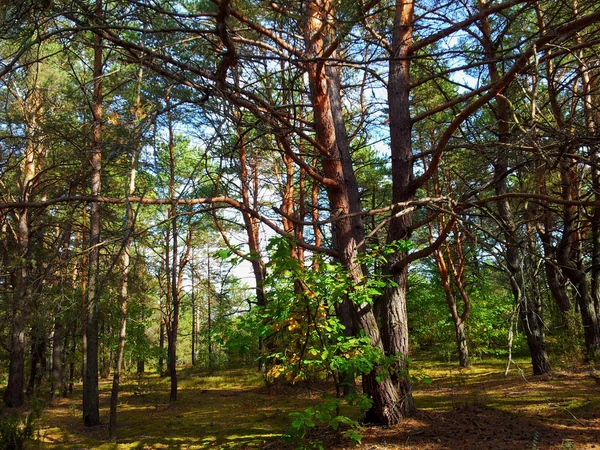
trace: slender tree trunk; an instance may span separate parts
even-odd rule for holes
[[[162,316],[159,328],[159,343],[160,355],[158,361],[158,372],[161,377],[164,376],[164,360],[163,356],[165,343],[165,323],[164,325],[165,318]]]
[[[112,355],[113,353],[112,348],[104,341],[99,341],[99,375],[101,379],[107,379],[110,374],[111,362],[113,359]],[[101,334],[105,336],[113,336],[113,331],[112,326],[109,322],[107,325],[108,319],[107,314],[100,314],[100,321],[99,319]]]
[[[123,245],[121,258],[123,274],[121,282],[121,291],[119,337],[115,361],[110,405],[109,434],[110,441],[117,441],[117,415],[119,388],[124,356],[124,352],[126,340],[127,311],[129,296],[129,285],[131,238],[134,228],[134,217],[132,205],[127,199],[135,194],[136,184],[136,176],[138,155],[141,137],[139,131],[141,112],[141,98],[142,68],[138,74],[138,89],[135,102],[133,147],[130,162],[128,185],[125,193],[126,197],[123,236]]]
[[[62,394],[65,390],[66,384],[65,374],[66,364],[66,358],[68,350],[68,331],[65,326],[66,314],[64,306],[60,300],[54,316],[54,328],[52,340],[52,352],[51,359],[52,363],[51,384],[51,397]],[[64,290],[66,279],[70,280],[68,288],[71,292],[75,290],[77,279],[77,272],[76,268],[69,274],[69,258],[72,256],[70,251],[72,234],[72,223],[70,220],[64,227],[61,238],[62,244],[60,251],[60,268],[57,275],[60,277],[60,289]],[[70,190],[70,194],[75,194],[77,189],[78,183],[72,183]]]
[[[177,385],[178,385],[176,364],[177,362],[177,345],[180,303],[179,299],[178,272],[179,267],[178,262],[178,238],[177,209],[175,185],[175,147],[174,134],[171,109],[169,108],[168,116],[169,130],[169,161],[170,175],[169,186],[170,198],[172,201],[169,213],[172,243],[171,248],[171,259],[170,272],[167,270],[167,275],[170,279],[170,286],[171,308],[167,324],[168,358],[168,368],[170,379],[170,394],[169,399],[171,403],[177,400]],[[167,105],[170,106],[170,98],[168,93],[167,100]]]
[[[450,311],[455,330],[460,367],[469,367],[469,355],[465,330],[465,322],[458,312],[457,300],[452,288],[446,262],[441,250],[434,252],[434,256],[445,294],[447,303]],[[430,232],[430,242],[434,239]]]
[[[197,300],[195,294],[195,268],[193,258],[193,252],[192,257],[190,274],[191,282],[191,310],[192,315],[191,322],[192,320],[191,343],[191,354],[192,364],[194,367],[197,363],[197,345],[198,323],[198,315]]]
[[[46,361],[47,339],[41,324],[37,324],[32,327],[31,336],[30,369],[30,374],[26,393],[27,397],[36,396],[44,374],[46,370]]]
[[[77,333],[73,332],[70,337],[71,337],[71,344],[69,352],[70,356],[69,373],[68,394],[72,394],[75,380],[76,367],[75,362],[75,355],[77,347]],[[63,392],[63,397],[67,397],[67,387]]]
[[[54,328],[52,352],[52,385],[51,389],[52,397],[59,395],[63,392],[65,382],[64,367],[64,358],[65,348],[64,346],[66,337],[65,333],[65,329],[62,316],[60,317],[61,312],[59,311],[56,316],[54,322]]]
[[[234,114],[238,123],[236,124],[238,136],[238,151],[240,166],[240,183],[242,202],[243,206],[247,209],[251,209],[258,210],[258,157],[257,153],[252,154],[249,161],[248,154],[248,150],[241,123],[241,114],[237,110]],[[246,211],[242,211],[242,216],[248,240],[248,246],[251,265],[255,280],[255,287],[256,303],[259,308],[263,308],[267,306],[266,296],[264,292],[265,270],[265,266],[262,259],[259,241],[259,224],[258,220]],[[267,371],[266,356],[269,350],[268,345],[262,337],[259,337],[259,346],[260,356],[258,362],[258,369],[265,375]],[[236,83],[238,81],[236,71]],[[250,166],[250,174],[247,167]]]
[[[87,307],[88,285],[88,254],[87,250],[88,246],[88,231],[87,205],[83,205],[82,214],[81,251],[81,296],[82,305],[81,312],[81,333],[82,345],[81,350],[82,354],[81,379],[84,379],[87,368],[87,333],[86,329],[87,319]]]
[[[510,204],[507,198],[497,202],[497,208],[501,229],[506,241],[504,256],[512,290],[515,301],[520,307],[520,319],[525,333],[532,360],[534,374],[544,374],[551,370],[546,350],[545,338],[541,313],[541,303],[539,298],[532,298],[528,295],[522,267],[522,252],[521,243]],[[494,164],[494,175],[496,179],[495,191],[497,195],[501,196],[509,192],[506,178],[508,169],[508,160],[505,149],[509,142],[509,105],[507,99],[499,95],[496,99],[496,114],[500,147],[500,154]],[[490,22],[488,17],[484,16],[481,20],[481,26],[486,57],[491,61],[497,58],[497,47],[492,38]],[[500,79],[500,74],[495,62],[490,62],[488,66],[492,83]],[[480,0],[480,9],[484,12],[487,6],[484,0]]]
[[[461,320],[457,323],[455,323],[455,332],[458,346],[459,358],[459,366],[465,368],[470,366],[469,354],[467,341],[465,329],[465,322]]]
[[[211,283],[211,269],[210,264],[211,260],[210,253],[210,248],[211,247],[207,246],[207,309],[207,340],[208,362],[208,369],[211,373],[213,369],[213,359],[212,336],[212,312],[211,310],[212,306]]]
[[[100,212],[100,202],[92,201],[90,207],[90,228],[88,277],[85,333],[87,342],[85,370],[83,388],[83,417],[85,426],[95,426],[100,424],[98,384],[98,351],[99,347],[98,334],[98,312],[99,290],[98,282],[100,254],[99,250],[101,221]],[[91,174],[90,179],[92,196],[97,197],[101,192],[102,146],[102,116],[103,112],[102,79],[102,39],[98,34],[94,34],[94,61],[93,65],[94,79],[92,113],[93,119],[92,134]],[[101,18],[103,10],[102,0],[96,0],[96,17]]]

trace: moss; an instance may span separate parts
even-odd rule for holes
[[[120,395],[118,444],[107,443],[108,433],[105,426],[89,429],[82,425],[80,400],[82,391],[76,390],[71,399],[58,399],[44,410],[41,448],[157,449],[256,448],[277,439],[288,429],[290,412],[302,410],[319,402],[324,391],[331,391],[332,386],[326,383],[316,385],[304,384],[294,387],[276,385],[269,389],[263,386],[260,374],[251,369],[226,371],[209,374],[187,367],[180,371],[179,400],[171,405],[168,401],[169,380],[146,374],[142,379],[132,375],[125,379]],[[600,403],[594,382],[584,374],[556,374],[534,378],[527,360],[516,361],[522,371],[513,367],[505,378],[506,361],[488,360],[474,364],[470,369],[460,369],[448,363],[414,360],[411,373],[433,379],[431,384],[417,383],[414,387],[416,405],[424,413],[444,414],[475,407],[522,419],[535,418],[553,427],[559,424],[577,424],[576,419],[599,417]],[[107,379],[100,385],[101,415],[103,423],[107,423],[110,384]],[[357,418],[358,410],[344,407],[344,414]],[[279,443],[270,445],[278,449]]]

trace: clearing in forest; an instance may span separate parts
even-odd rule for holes
[[[587,369],[534,377],[529,366],[523,362],[505,378],[503,361],[487,361],[476,363],[471,369],[459,369],[451,364],[415,361],[413,365],[417,373],[428,376],[433,380],[431,384],[415,385],[415,398],[419,413],[397,426],[385,428],[364,425],[362,448],[371,449],[600,449],[600,386]],[[224,371],[210,375],[189,367],[181,371],[180,394],[176,403],[168,404],[168,379],[153,375],[129,376],[124,384],[120,407],[118,444],[107,444],[108,432],[105,426],[86,428],[82,424],[80,393],[77,389],[71,398],[56,400],[44,408],[39,434],[41,448],[55,449],[88,448],[112,449],[145,448],[167,449],[252,448],[295,448],[295,444],[280,439],[291,423],[289,413],[317,405],[325,395],[333,393],[333,388],[327,383],[273,386],[269,389],[263,385],[259,374],[250,369]],[[306,445],[333,449],[354,448],[353,444],[331,430],[308,429]],[[101,416],[104,423],[108,421],[109,381],[101,383]],[[358,411],[349,409],[341,412],[356,417]]]

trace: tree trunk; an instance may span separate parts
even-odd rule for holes
[[[328,0],[313,0],[306,3],[305,41],[309,63],[307,65],[310,90],[310,97],[313,109],[317,141],[321,155],[324,175],[329,181],[326,186],[333,218],[338,218],[332,225],[332,240],[334,249],[338,251],[341,262],[357,285],[363,281],[363,269],[357,262],[359,246],[363,244],[364,232],[361,219],[357,216],[351,219],[342,216],[361,211],[360,198],[341,117],[334,118],[332,110],[331,93],[339,96],[339,80],[332,79],[326,72],[323,61],[318,60],[323,52],[331,31],[327,25],[331,19],[332,6]],[[378,381],[379,367],[370,373],[363,375],[363,386],[366,393],[371,397],[373,404],[370,417],[381,424],[397,424],[402,418],[399,397],[392,380],[387,377]],[[354,318],[360,330],[364,332],[373,346],[383,351],[382,340],[371,303],[352,304]]]
[[[159,346],[160,352],[158,362],[158,372],[161,377],[164,376],[164,360],[163,356],[165,343],[165,318],[161,316],[161,320],[159,328]]]
[[[410,61],[407,50],[412,42],[412,33],[414,6],[412,2],[396,1],[392,39],[392,53],[389,64],[388,94],[392,172],[392,202],[397,203],[413,200],[414,192],[411,183],[413,178],[410,105],[409,101],[410,83]],[[399,375],[397,379],[403,414],[410,417],[415,411],[411,383],[403,372],[407,369],[405,361],[409,353],[408,330],[408,321],[406,303],[408,266],[406,264],[390,276],[396,286],[387,288],[382,299],[381,312],[382,336],[386,355],[398,357],[396,370]],[[402,210],[396,208],[388,230],[388,243],[410,240],[411,213],[398,215]],[[390,257],[390,268],[406,254],[398,252]]]
[[[32,327],[31,336],[30,370],[29,382],[26,391],[27,397],[36,396],[43,377],[46,370],[46,360],[47,340],[42,325],[36,325]]]
[[[75,359],[74,357],[76,352],[77,344],[77,335],[74,331],[71,336],[71,344],[69,352],[70,355],[69,374],[68,392],[70,395],[73,391],[73,388],[75,380],[75,374],[76,370]],[[67,397],[67,388],[66,386],[63,392],[63,397]],[[69,335],[67,333],[67,338]]]
[[[466,335],[465,330],[465,323],[461,320],[457,323],[455,323],[455,330],[457,341],[458,346],[459,362],[460,367],[466,368],[470,366],[469,354]]]
[[[52,354],[52,373],[51,382],[52,380],[51,393],[52,397],[62,394],[64,387],[65,380],[64,373],[64,354],[65,350],[64,346],[66,337],[64,323],[59,311],[56,316],[54,322],[54,328]]]
[[[248,150],[241,122],[242,116],[237,109],[234,113],[238,137],[237,143],[240,168],[240,186],[242,202],[245,209],[258,211],[258,155],[255,151],[248,162]],[[246,211],[241,211],[248,240],[248,247],[251,265],[255,281],[256,304],[260,308],[266,307],[267,303],[264,291],[265,267],[261,254],[259,242],[259,220]],[[264,377],[267,372],[266,356],[269,351],[269,346],[261,335],[258,343],[260,355],[258,361],[258,367]],[[236,71],[235,81],[239,83]],[[250,173],[247,169],[250,165]]]
[[[600,206],[596,205],[593,209],[591,220],[592,235],[591,276],[591,285],[590,300],[586,299],[586,318],[587,326],[584,331],[588,361],[597,361],[600,356]],[[595,84],[592,79],[592,69],[586,60],[583,51],[578,51],[578,58],[580,65],[583,93],[583,105],[586,128],[590,140],[596,138],[600,117],[597,84],[597,78]],[[598,155],[598,144],[590,147],[590,157],[592,164],[590,168],[595,201],[600,200],[600,170],[598,166],[600,159]],[[597,76],[597,67],[595,71]]]
[[[90,207],[90,225],[88,277],[85,333],[87,342],[85,372],[83,383],[83,418],[85,426],[95,426],[100,425],[98,383],[98,351],[99,347],[98,334],[98,312],[99,290],[98,282],[99,270],[99,252],[101,220],[100,213],[100,202],[92,201]],[[101,192],[102,144],[102,39],[98,34],[94,34],[94,78],[92,111],[93,121],[92,128],[91,183],[91,194],[95,197],[99,196]],[[99,19],[103,13],[102,0],[96,0],[96,15]]]
[[[25,320],[24,313],[18,310],[14,312],[11,328],[11,341],[8,383],[3,398],[5,406],[12,408],[21,406],[24,401],[25,362],[26,341],[25,340]]]
[[[546,350],[545,339],[541,314],[541,304],[540,299],[532,299],[527,293],[525,281],[522,271],[522,254],[521,243],[510,204],[507,198],[497,202],[497,208],[500,226],[506,242],[504,257],[513,295],[516,303],[520,309],[520,318],[527,340],[532,360],[534,374],[542,374],[551,370]],[[508,159],[506,155],[506,147],[509,143],[509,105],[507,99],[499,95],[496,99],[497,107],[495,111],[500,146],[498,151],[499,155],[494,163],[495,189],[496,195],[502,196],[508,192],[508,187],[506,179],[508,168]],[[485,15],[481,20],[481,28],[483,35],[483,42],[486,58],[492,61],[497,57],[497,49],[492,37],[489,18]],[[491,81],[495,82],[501,78],[496,62],[491,62],[488,65]],[[486,2],[480,0],[480,8],[483,12],[487,7]]]
[[[210,261],[211,263],[210,247],[207,246],[207,311],[207,341],[208,363],[208,369],[211,373],[213,369],[213,360],[212,337],[212,314],[211,307],[212,309],[211,276],[211,272]]]
[[[192,312],[191,323],[192,327],[191,334],[191,358],[192,366],[195,366],[197,363],[197,337],[199,325],[198,316],[197,300],[195,294],[195,279],[194,275],[195,271],[195,267],[192,260],[190,273],[191,283],[191,314]],[[193,259],[193,253],[192,256]]]
[[[141,104],[141,96],[140,92],[142,77],[142,69],[140,69],[138,77],[138,90],[135,102],[135,112],[133,145],[129,171],[128,184],[125,194],[126,198],[124,218],[125,225],[123,231],[123,244],[121,259],[123,274],[121,282],[120,322],[119,326],[118,345],[115,359],[113,379],[111,394],[109,426],[109,439],[113,441],[117,440],[117,415],[119,388],[124,356],[124,352],[126,340],[127,310],[129,295],[129,285],[131,237],[134,230],[134,218],[132,205],[127,199],[135,194],[135,188],[138,153],[140,142],[140,138],[137,128],[140,124]]]
[[[31,273],[32,268],[31,255],[31,212],[29,208],[24,208],[14,214],[17,220],[16,233],[16,252],[15,259],[17,267],[11,275],[13,291],[10,306],[9,316],[12,320],[10,324],[10,356],[8,382],[3,398],[6,407],[20,407],[24,401],[23,392],[25,381],[26,328],[32,302]],[[24,148],[24,153],[19,171],[20,176],[17,180],[20,200],[26,202],[31,200],[37,183],[36,178],[36,157],[39,152],[38,146],[41,139],[39,129],[43,105],[37,87],[37,79],[33,86],[33,92],[23,103],[25,114],[24,122],[26,127],[27,138]],[[32,75],[37,76],[37,62],[30,70]]]
[[[434,257],[442,283],[452,320],[454,325],[458,351],[460,367],[469,367],[469,357],[468,348],[465,330],[465,321],[468,314],[468,300],[465,304],[465,314],[459,316],[457,301],[453,291],[445,259],[441,250],[434,252]],[[430,230],[430,242],[433,242],[433,237],[432,230]]]
[[[169,146],[169,167],[170,173],[169,186],[170,198],[172,202],[168,214],[170,222],[172,243],[171,248],[171,264],[167,271],[167,276],[171,280],[168,284],[168,289],[170,289],[170,310],[166,327],[168,356],[167,362],[170,379],[170,394],[169,399],[171,403],[177,400],[177,387],[178,383],[176,366],[177,358],[177,343],[179,319],[179,310],[180,304],[179,299],[178,278],[178,238],[177,209],[175,185],[175,143],[171,109],[170,108],[170,95],[168,92],[166,102],[169,107],[168,118]],[[169,250],[167,246],[167,255]]]

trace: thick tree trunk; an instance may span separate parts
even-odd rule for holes
[[[22,311],[17,310],[14,314],[11,329],[11,341],[8,383],[3,397],[4,405],[10,408],[22,406],[24,399],[25,363],[26,342],[25,337],[25,317]]]
[[[331,96],[339,98],[339,80],[326,73],[324,62],[319,60],[330,37],[326,34],[331,32],[325,24],[330,23],[332,15],[332,4],[327,0],[313,0],[306,3],[305,41],[307,48],[307,55],[311,62],[307,64],[311,101],[313,109],[317,141],[321,155],[324,175],[329,181],[326,186],[333,218],[339,218],[332,225],[332,235],[333,247],[338,251],[341,263],[348,269],[352,278],[357,285],[361,283],[364,275],[362,267],[357,262],[359,246],[363,244],[364,234],[361,218],[356,217],[349,219],[342,216],[361,210],[358,188],[354,174],[342,117],[339,113],[341,105],[333,100]],[[396,424],[403,418],[397,390],[390,378],[378,379],[379,371],[377,367],[373,372],[363,375],[363,386],[366,393],[370,395],[374,405],[370,414],[371,418],[382,424]],[[383,351],[382,339],[371,303],[352,304],[353,314],[359,330],[363,331],[373,346]],[[337,111],[338,115],[334,117],[333,108]]]
[[[10,361],[7,386],[3,398],[6,407],[20,407],[24,401],[26,334],[27,313],[29,308],[29,298],[32,292],[28,286],[28,275],[29,269],[27,263],[29,248],[29,212],[25,210],[20,214],[18,230],[21,263],[14,276],[13,286]],[[33,176],[33,157],[30,161],[26,161],[26,170]]]
[[[465,330],[465,323],[461,320],[457,323],[455,323],[455,332],[457,340],[459,359],[459,366],[465,368],[470,366],[469,354],[466,335]]]
[[[24,401],[23,391],[25,382],[26,329],[32,302],[32,292],[30,276],[32,268],[31,255],[31,212],[28,208],[24,208],[20,211],[14,213],[17,219],[16,236],[16,252],[15,259],[17,266],[11,277],[13,291],[10,306],[9,316],[12,320],[10,324],[10,357],[7,388],[4,393],[3,400],[6,407],[20,407]],[[20,200],[24,202],[30,201],[35,190],[36,184],[36,157],[39,152],[38,146],[41,139],[39,135],[39,129],[42,111],[41,97],[37,91],[37,85],[35,80],[32,94],[23,104],[26,111],[25,123],[27,132],[27,140],[25,144],[18,182]],[[30,69],[37,78],[37,62]]]
[[[412,394],[412,386],[405,372],[409,369],[405,360],[408,356],[409,351],[408,332],[408,322],[406,306],[406,294],[408,267],[404,267],[401,272],[392,276],[392,280],[397,286],[387,288],[384,297],[384,304],[381,311],[382,337],[386,354],[390,356],[396,356],[398,360],[395,368],[396,372],[392,379],[398,387],[399,403],[403,416],[412,416],[416,410]]]
[[[393,204],[413,200],[414,192],[411,183],[413,178],[410,105],[409,101],[410,83],[410,58],[408,58],[408,49],[412,42],[412,34],[414,6],[412,2],[396,1],[392,36],[392,53],[389,64],[388,95],[392,173],[392,198]],[[381,310],[381,319],[383,344],[387,355],[396,356],[398,360],[396,369],[399,375],[397,379],[403,414],[410,417],[415,411],[411,383],[403,372],[408,369],[405,361],[409,354],[408,329],[408,320],[406,302],[408,266],[402,266],[398,272],[392,274],[392,280],[395,285],[386,289]],[[393,211],[394,216],[390,223],[388,231],[388,243],[409,240],[412,221],[412,213],[397,215],[402,211],[398,208]],[[389,263],[391,267],[406,254],[398,253],[391,256]]]
[[[87,344],[83,385],[83,418],[85,426],[95,426],[100,424],[98,384],[98,352],[99,348],[98,333],[98,311],[99,289],[98,283],[100,255],[99,249],[101,220],[99,202],[92,201],[90,207],[90,228],[88,274],[87,298],[85,331]],[[94,38],[94,80],[92,113],[93,119],[92,130],[91,174],[90,179],[92,196],[97,197],[101,192],[102,146],[102,64],[102,38],[95,33]],[[101,18],[103,9],[101,0],[96,0],[96,16]]]

